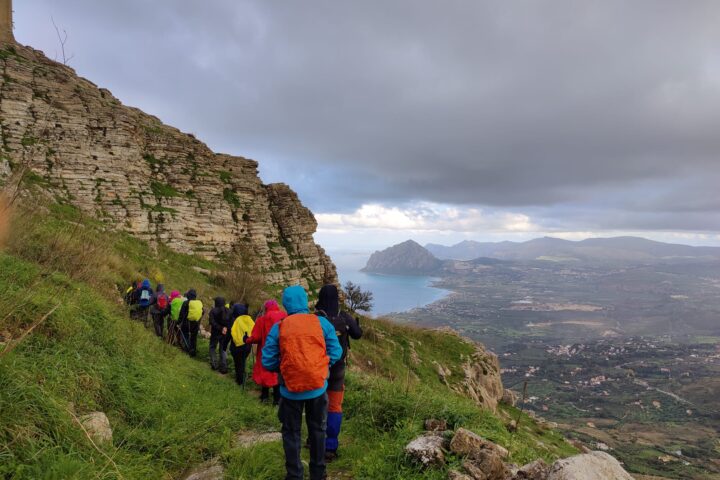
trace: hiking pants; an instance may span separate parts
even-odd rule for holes
[[[305,411],[306,421],[308,430],[310,451],[310,480],[320,480],[325,478],[326,467],[325,462],[325,433],[326,429],[328,400],[327,394],[324,393],[317,398],[306,400],[292,400],[282,397],[280,399],[278,414],[279,419],[282,424],[282,435],[286,461],[287,480],[303,480],[303,468],[301,460],[301,429],[303,410]]]
[[[195,357],[197,352],[197,338],[199,331],[200,321],[191,321],[187,320],[185,323],[187,326],[188,333],[186,337],[188,344],[188,352],[191,357]]]
[[[158,337],[162,338],[163,336],[165,313],[163,312],[153,312],[152,315],[155,333]]]
[[[273,391],[273,405],[277,405],[280,399],[280,395],[279,386],[274,386],[276,387],[272,387]],[[261,387],[261,393],[260,400],[263,401],[268,400],[270,395],[270,387]]]
[[[328,380],[328,389],[327,393],[329,401],[325,447],[327,452],[336,452],[339,446],[339,436],[343,417],[342,408],[345,387],[344,383],[345,369],[344,363],[335,368],[337,364],[333,366],[330,372],[330,377]]]
[[[236,346],[234,342],[231,342],[230,349],[233,359],[235,367],[236,382],[240,385],[244,384],[245,378],[246,361],[251,351],[251,345]]]
[[[228,342],[227,335],[223,335],[219,333],[212,333],[210,339],[209,352],[210,362],[213,369],[217,369],[222,373],[227,373],[227,346]],[[219,348],[219,364],[216,352]]]

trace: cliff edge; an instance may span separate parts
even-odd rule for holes
[[[311,288],[327,282],[337,282],[335,265],[313,238],[317,225],[312,212],[302,205],[295,193],[285,184],[264,185],[258,175],[258,163],[247,158],[215,153],[192,135],[184,133],[137,109],[125,106],[108,91],[79,76],[70,68],[49,59],[40,51],[13,43],[0,45],[0,136],[0,182],[26,167],[25,179],[44,188],[58,201],[71,203],[109,225],[152,243],[162,242],[178,252],[195,254],[214,259],[236,251],[250,253],[266,282],[273,284],[299,283]]]

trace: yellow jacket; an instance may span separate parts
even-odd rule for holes
[[[231,330],[231,334],[233,341],[236,346],[240,346],[244,345],[244,336],[250,336],[254,327],[254,322],[249,315],[242,315],[237,317],[233,325]]]

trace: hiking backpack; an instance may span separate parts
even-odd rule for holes
[[[295,393],[316,390],[324,386],[329,373],[329,359],[327,355],[324,334],[319,318],[315,315],[307,314],[295,314],[287,317],[279,323],[280,371],[285,387],[291,392]]]
[[[140,293],[139,305],[142,307],[146,307],[150,305],[151,294],[150,290],[146,289],[143,289]]]
[[[169,299],[167,295],[163,293],[157,297],[157,309],[163,311],[167,309],[169,303]]]

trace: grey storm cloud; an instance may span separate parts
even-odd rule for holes
[[[71,64],[83,75],[109,88],[125,102],[159,115],[163,120],[198,135],[216,149],[258,158],[267,177],[289,183],[318,211],[348,210],[368,201],[398,203],[424,201],[541,212],[548,222],[608,228],[720,230],[718,195],[720,171],[720,3],[713,0],[688,2],[664,0],[611,1],[329,0],[287,1],[189,0],[16,0],[16,38],[52,54],[58,49],[49,16],[69,32],[68,48],[76,55]]]

